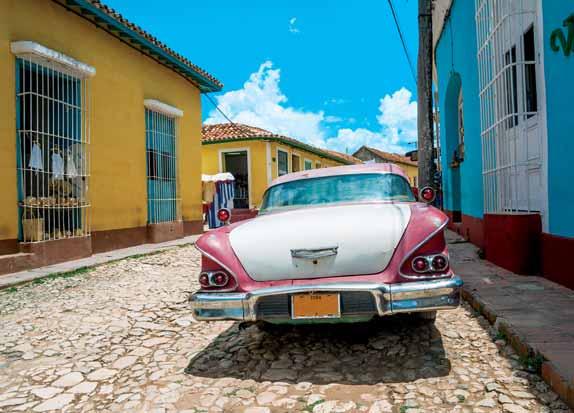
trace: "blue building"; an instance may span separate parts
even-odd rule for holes
[[[440,117],[440,156],[444,196],[444,206],[451,218],[451,227],[485,250],[486,258],[518,273],[539,273],[574,289],[574,268],[563,260],[574,252],[574,171],[574,0],[436,0],[433,14],[435,79]]]

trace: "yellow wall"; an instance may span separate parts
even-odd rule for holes
[[[178,144],[180,192],[183,220],[201,220],[201,185],[199,176],[201,172],[201,107],[199,90],[181,76],[121,42],[109,34],[51,1],[43,0],[1,0],[0,6],[0,181],[2,192],[0,199],[0,240],[17,238],[17,209],[15,123],[15,56],[10,53],[10,41],[27,40],[34,41],[95,67],[98,73],[90,80],[91,90],[91,178],[89,191],[92,207],[92,231],[146,226],[147,221],[146,164],[145,139],[144,99],[156,99],[182,109],[185,115],[179,119],[179,140]]]
[[[221,151],[248,150],[249,161],[250,165],[249,175],[249,189],[251,206],[259,206],[263,193],[267,186],[267,173],[266,142],[262,141],[238,141],[222,143],[202,145],[202,173],[211,175],[222,172]]]
[[[418,178],[415,183],[415,177],[418,177],[418,166],[415,166],[407,164],[397,163],[397,164],[407,175],[409,179],[409,183],[413,186],[417,186],[418,184]]]
[[[220,160],[222,151],[249,150],[250,164],[250,206],[258,208],[261,203],[263,195],[269,184],[267,151],[271,156],[270,164],[271,180],[277,178],[278,174],[277,161],[277,149],[279,148],[288,152],[289,156],[289,171],[292,172],[291,157],[293,153],[300,156],[300,170],[304,170],[304,159],[310,159],[313,163],[313,169],[315,169],[316,163],[320,162],[322,167],[340,166],[344,164],[325,158],[319,157],[318,155],[283,144],[274,142],[267,142],[263,140],[246,140],[221,143],[216,143],[204,144],[202,147],[202,170],[204,174],[213,174],[222,172],[221,168],[222,164]]]

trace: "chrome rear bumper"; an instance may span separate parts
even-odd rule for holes
[[[265,288],[246,293],[193,293],[189,299],[195,319],[203,321],[224,320],[232,320],[249,321],[266,320],[268,316],[259,308],[259,304],[266,298],[273,297],[280,299],[294,294],[315,292],[364,293],[372,297],[372,308],[362,312],[363,316],[381,316],[399,313],[429,311],[455,308],[459,306],[461,289],[463,282],[457,275],[449,279],[422,281],[398,284],[352,283],[337,283]],[[272,321],[290,321],[289,313],[283,315],[276,314],[272,317]],[[361,314],[352,314],[356,316]]]

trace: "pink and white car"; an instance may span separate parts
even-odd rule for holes
[[[451,271],[444,231],[448,219],[444,213],[428,204],[416,201],[404,172],[393,164],[371,164],[319,169],[289,174],[276,179],[267,190],[258,217],[209,231],[197,240],[196,246],[202,255],[202,266],[199,278],[201,289],[190,297],[194,317],[198,320],[219,320],[264,321],[274,323],[340,322],[366,321],[373,317],[401,313],[416,313],[426,320],[434,320],[436,310],[456,308],[459,304],[462,280]],[[434,195],[431,188],[421,190],[421,197],[429,202]]]

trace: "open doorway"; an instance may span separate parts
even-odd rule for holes
[[[249,176],[248,153],[246,150],[238,150],[240,151],[224,152],[222,154],[222,162],[223,172],[229,172],[235,177],[235,187],[234,208],[247,209],[249,208]]]
[[[292,154],[292,159],[291,163],[292,167],[292,172],[299,172],[301,169],[300,161],[300,157],[298,155],[294,154]]]

